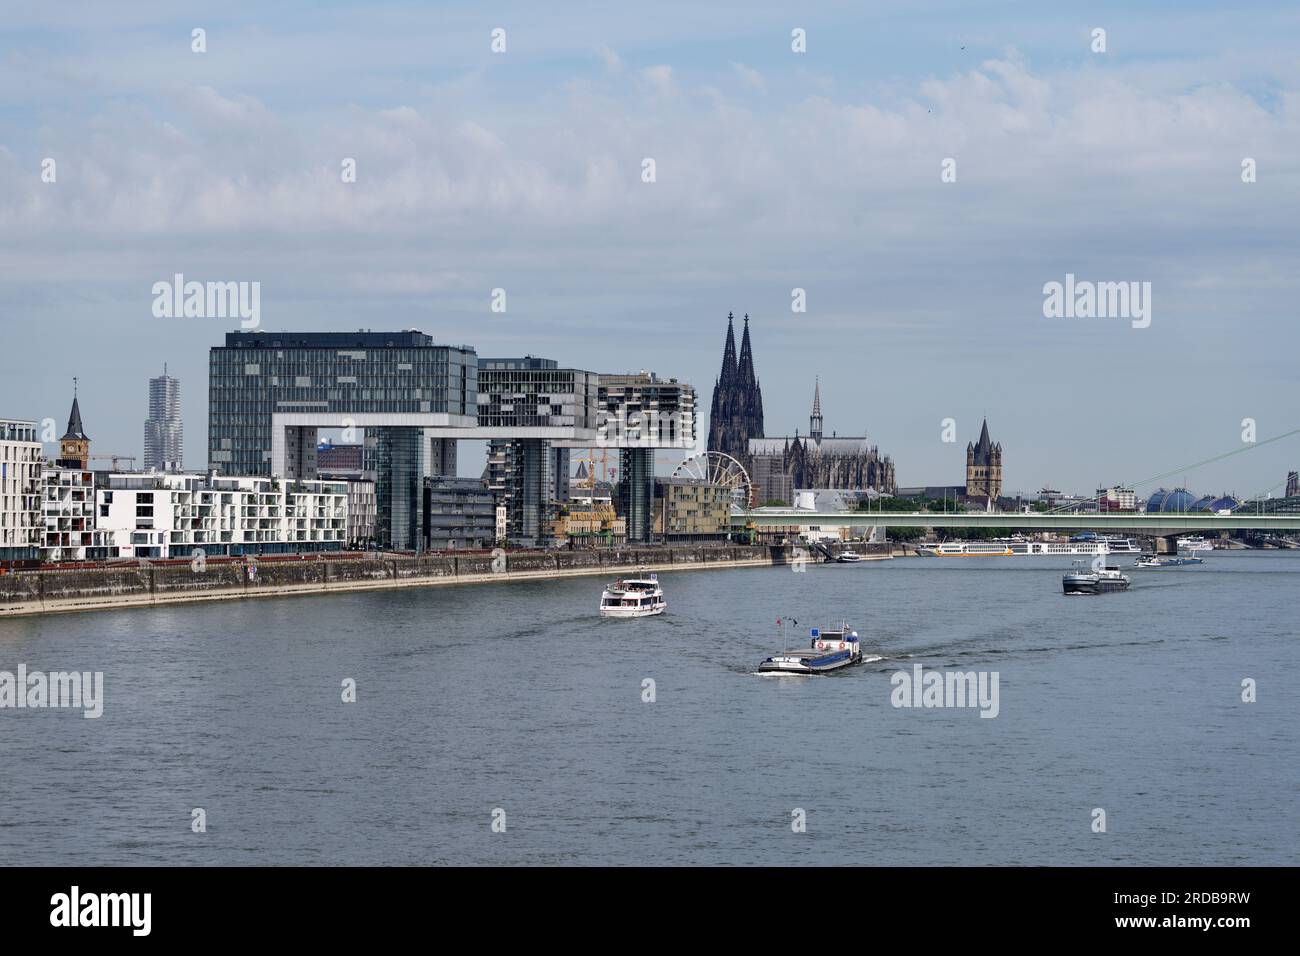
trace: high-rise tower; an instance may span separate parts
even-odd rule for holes
[[[183,428],[180,413],[180,380],[168,375],[165,365],[163,375],[149,380],[149,416],[144,424],[144,453],[143,462],[145,470],[166,471],[179,471],[182,467]]]

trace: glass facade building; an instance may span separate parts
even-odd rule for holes
[[[626,537],[629,542],[650,542],[653,533],[654,481],[654,451],[650,448],[639,447],[620,449],[620,468],[617,487],[620,512],[626,520]]]
[[[483,428],[562,428],[595,429],[597,425],[596,403],[599,377],[595,373],[569,368],[561,369],[555,360],[527,356],[522,358],[484,358],[478,360],[478,386],[477,409],[478,425]]]
[[[527,356],[520,358],[480,358],[478,374],[478,427],[519,432],[522,436],[490,440],[487,485],[506,512],[506,540],[528,546],[552,543],[551,529],[557,503],[568,498],[570,458],[568,448],[554,447],[545,437],[526,437],[529,429],[558,430],[595,430],[597,426],[598,374],[559,366],[555,360]]]
[[[240,475],[270,475],[273,414],[298,412],[348,415],[372,413],[440,413],[476,415],[477,357],[472,348],[435,345],[430,336],[413,330],[404,332],[306,333],[227,332],[224,345],[210,349],[208,467]]]
[[[425,438],[422,428],[440,425],[472,425],[478,410],[478,359],[472,347],[436,345],[431,337],[414,329],[400,332],[229,332],[223,345],[211,348],[209,368],[208,467],[226,474],[310,479],[317,475],[316,452],[320,427],[354,427],[376,441],[378,536],[380,545],[404,550],[418,546],[422,519],[422,478],[455,468],[454,441]]]

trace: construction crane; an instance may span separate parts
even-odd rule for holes
[[[135,466],[136,456],[113,454],[99,454],[87,456],[90,461],[101,460],[106,460],[111,462],[113,471],[119,470],[119,461],[126,461],[130,463],[130,470],[134,470]]]

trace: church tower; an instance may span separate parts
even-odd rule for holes
[[[996,446],[991,441],[985,418],[978,442],[972,445],[968,442],[967,455],[966,486],[966,496],[995,499],[1000,496],[1002,488],[1002,448],[999,442]]]
[[[707,449],[732,456],[752,475],[752,463],[749,453],[749,439],[764,437],[761,388],[755,374],[747,315],[745,315],[739,358],[736,351],[733,314],[729,313],[728,324],[720,373],[715,383],[710,416],[710,426]]]
[[[810,417],[810,438],[815,442],[820,443],[823,435],[823,419],[820,400],[819,379],[815,380],[815,392],[812,413]]]
[[[74,396],[66,434],[60,438],[60,457],[55,463],[59,467],[87,470],[89,466],[89,438],[85,435],[76,391],[76,382],[74,378]]]

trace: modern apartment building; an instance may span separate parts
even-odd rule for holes
[[[12,419],[0,419],[0,561],[23,561],[39,559],[41,539],[41,490],[42,446],[39,440],[37,422]]]
[[[159,558],[191,557],[199,549],[205,556],[285,553],[340,550],[346,545],[348,497],[346,483],[315,480],[287,480],[265,477],[232,477],[179,473],[118,473],[108,475],[104,486],[96,490],[98,530],[102,532],[111,557]]]
[[[598,395],[598,433],[606,445],[620,444],[629,447],[644,447],[694,449],[696,440],[695,393],[693,386],[673,378],[663,381],[655,373],[642,371],[637,373],[599,375]]]
[[[96,475],[88,469],[47,466],[42,469],[41,492],[41,559],[50,562],[94,560],[112,556],[110,536],[97,525]]]
[[[367,549],[375,546],[377,539],[377,514],[376,485],[373,480],[348,477],[345,481],[347,493],[347,530],[346,539],[348,546]],[[326,476],[321,478],[334,481],[342,480],[337,476]]]
[[[731,489],[725,486],[681,478],[656,479],[656,499],[655,532],[668,540],[692,539],[697,540],[706,539],[725,540],[731,531]]]
[[[437,476],[424,479],[424,523],[423,544],[424,550],[478,549],[491,547],[495,539],[495,515],[494,496],[480,479]]]
[[[619,448],[618,512],[626,519],[628,541],[650,541],[655,522],[654,505],[654,457],[656,449],[693,449],[696,443],[695,394],[693,387],[674,378],[663,380],[652,372],[601,375],[599,381],[598,403],[600,411],[598,430],[601,447]]]
[[[377,475],[374,457],[377,441],[372,439],[369,445],[358,442],[338,443],[328,441],[318,445],[316,453],[319,479],[346,482],[348,497],[348,521],[347,540],[349,547],[368,549],[376,547],[378,539]],[[454,446],[453,442],[445,442],[444,446]]]

